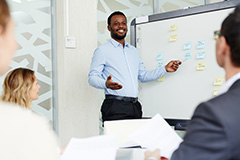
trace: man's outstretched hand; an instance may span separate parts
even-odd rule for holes
[[[114,90],[117,90],[122,88],[122,85],[121,85],[116,82],[112,82],[112,75],[110,75],[107,79],[105,84],[107,88]]]
[[[176,60],[174,61],[170,61],[165,67],[166,71],[169,72],[174,72],[179,68],[179,64],[180,66],[182,62],[180,60]]]

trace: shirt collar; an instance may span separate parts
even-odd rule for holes
[[[236,74],[232,77],[224,84],[222,88],[219,92],[218,95],[220,95],[228,91],[231,86],[239,79],[240,79],[240,72]]]
[[[118,47],[119,45],[123,46],[121,44],[112,38],[111,37],[110,41],[113,45],[114,47]],[[125,41],[124,40],[125,44],[124,42],[125,46],[125,47],[129,47],[129,44]]]

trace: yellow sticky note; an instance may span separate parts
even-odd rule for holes
[[[214,86],[221,86],[223,84],[224,78],[220,77],[221,78],[215,78],[214,82]]]
[[[170,42],[174,42],[178,40],[177,39],[178,35],[176,34],[172,34],[169,39]]]
[[[215,41],[218,37],[217,35],[214,35],[213,39],[214,38]]]
[[[206,63],[204,62],[199,62],[197,65],[197,71],[201,71],[205,69]]]
[[[213,96],[217,96],[220,89],[221,88],[215,88],[213,94]]]
[[[170,26],[169,31],[175,31],[177,29],[178,25],[176,24],[174,24]]]
[[[164,75],[158,79],[156,80],[159,82],[163,82],[165,79],[165,75]]]

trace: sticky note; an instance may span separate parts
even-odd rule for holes
[[[157,66],[159,68],[163,67],[164,66],[164,62],[162,61],[158,61]]]
[[[197,71],[203,71],[205,68],[206,63],[204,62],[199,62],[197,65]]]
[[[170,26],[169,31],[175,31],[177,29],[178,25],[176,24],[174,24]]]
[[[220,91],[220,88],[215,88],[213,94],[213,96],[217,96],[219,91]]]
[[[189,42],[184,42],[183,49],[184,50],[190,50],[192,46],[192,42],[188,41]]]
[[[197,43],[197,49],[204,49],[205,47],[205,40],[199,40]]]
[[[215,78],[214,83],[213,85],[216,86],[221,86],[223,84],[224,78],[220,77],[221,78]]]
[[[164,52],[158,52],[157,54],[157,58],[156,58],[158,61],[164,59]]]
[[[200,52],[199,53],[198,51],[197,56],[196,58],[199,59],[204,59],[206,54],[206,52],[204,51]]]
[[[186,52],[184,54],[184,59],[192,59],[192,52],[190,51]]]
[[[178,35],[176,34],[172,34],[169,39],[170,42],[174,42],[178,40],[177,39]]]
[[[158,79],[156,80],[159,82],[163,82],[165,79],[165,75],[164,75]]]

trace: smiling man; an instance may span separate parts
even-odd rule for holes
[[[133,46],[127,43],[125,39],[128,30],[127,27],[127,21],[126,17],[122,12],[116,11],[111,14],[108,18],[108,29],[111,34],[111,40],[108,42],[98,47],[95,51],[92,60],[88,81],[90,85],[96,88],[105,90],[105,99],[101,107],[102,117],[103,121],[109,120],[132,119],[137,119],[142,118],[142,109],[141,105],[138,101],[138,79],[142,82],[146,82],[155,80],[161,77],[168,72],[175,72],[178,68],[181,63],[180,61],[171,61],[164,67],[155,69],[150,71],[146,71],[142,61],[140,58],[138,50]]]

